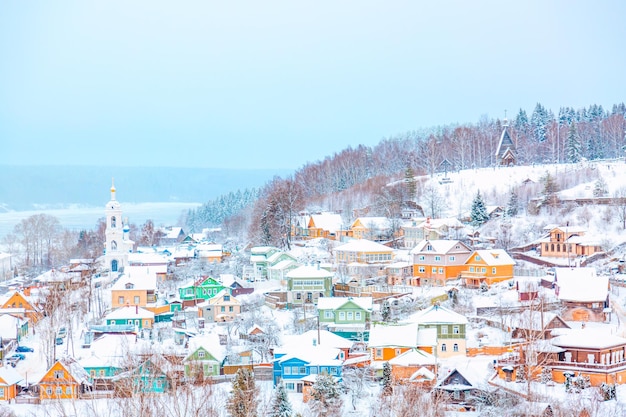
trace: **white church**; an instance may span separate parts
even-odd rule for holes
[[[113,182],[110,190],[111,194],[111,199],[107,204],[105,209],[106,223],[105,237],[106,236],[104,259],[105,268],[108,268],[111,273],[122,271],[128,264],[129,253],[133,251],[134,242],[129,239],[129,230],[128,219],[122,220],[122,211],[120,203],[116,199],[116,189]]]

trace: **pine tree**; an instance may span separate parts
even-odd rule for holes
[[[390,306],[388,301],[384,301],[382,304],[381,309],[381,317],[383,321],[383,322],[387,322],[390,320],[391,316],[391,311]]]
[[[417,189],[415,175],[413,170],[410,166],[405,169],[405,184],[407,192],[407,199],[410,201],[415,201]]]
[[[478,227],[486,223],[489,218],[487,212],[487,208],[481,195],[479,190],[472,203],[470,218],[471,216],[471,223],[474,227]]]
[[[539,103],[538,102],[532,114],[530,123],[532,128],[533,137],[535,141],[540,143],[545,141],[547,138],[547,131],[549,123],[550,117],[549,113],[544,106]]]
[[[554,209],[559,204],[558,191],[558,186],[554,177],[550,173],[546,171],[546,173],[541,180],[544,186],[543,191],[543,203]]]
[[[325,373],[321,374],[318,374],[311,389],[311,399],[309,402],[309,407],[315,416],[324,417],[342,416],[342,412],[343,402],[339,385],[334,377]]]
[[[388,362],[384,362],[383,365],[382,382],[382,386],[381,395],[387,396],[391,395],[393,391],[391,375],[391,367]]]
[[[569,128],[566,145],[566,153],[567,161],[571,163],[579,162],[582,156],[582,151],[581,146],[580,139],[577,133],[576,127],[574,123],[571,123]]]
[[[277,387],[273,400],[270,412],[269,411],[268,417],[292,417],[292,407],[287,395],[284,385],[281,382]]]
[[[607,195],[608,193],[608,186],[605,180],[601,177],[596,180],[594,184],[593,195],[595,197],[602,197]]]
[[[231,393],[226,408],[232,417],[257,417],[258,391],[252,373],[249,369],[244,368],[240,368],[237,372],[234,380]]]
[[[511,189],[509,197],[509,200],[507,205],[506,214],[509,217],[514,217],[518,214],[519,208],[519,203],[517,194],[515,190]]]

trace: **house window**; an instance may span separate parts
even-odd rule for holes
[[[445,343],[441,345],[441,350],[442,352],[446,352],[447,350],[446,344]]]
[[[64,371],[62,370],[55,370],[54,373],[54,378],[57,379],[63,379],[64,377]]]
[[[328,310],[325,310],[324,313],[324,318],[328,319],[332,319],[333,318],[333,314],[332,311]]]
[[[52,395],[52,389],[51,387],[47,387],[46,390],[47,395],[50,396]]]
[[[339,319],[341,320],[345,320],[345,312],[341,311],[343,312],[339,312]]]
[[[229,312],[234,312],[234,307],[233,306],[229,306]]]
[[[424,255],[420,255],[418,259],[421,261],[424,261],[425,260],[425,256]]]
[[[66,389],[66,395],[71,395],[72,393],[72,388],[71,386],[67,386]]]
[[[459,334],[460,332],[459,326],[454,326],[453,329],[453,333],[455,334]]]
[[[469,272],[475,272],[475,268],[472,266],[470,267],[469,268]]]
[[[124,303],[124,298],[123,296],[119,296],[118,299],[118,303],[119,305],[123,305]]]
[[[496,273],[497,268],[496,267],[492,267],[492,274],[495,275]]]
[[[355,312],[355,320],[361,320],[361,312]]]
[[[296,298],[297,300],[301,300],[302,298],[302,297],[301,293],[296,293]]]
[[[441,326],[441,334],[443,335],[447,335],[448,333],[448,327],[446,326]]]
[[[434,260],[438,262],[441,261],[441,256],[436,256],[435,255]]]
[[[116,241],[112,241],[111,244],[111,249],[113,250],[117,250],[117,243]]]
[[[294,383],[285,383],[285,389],[289,391],[294,391],[295,387]]]
[[[443,274],[444,272],[444,268],[439,268],[439,274]]]
[[[63,390],[61,386],[57,386],[59,387],[56,387],[56,395],[58,396],[62,395]]]
[[[349,320],[353,320],[353,312],[348,312],[347,315],[347,319]]]
[[[92,378],[96,376],[96,370],[90,370],[90,375]]]
[[[316,366],[310,368],[310,374],[317,374],[318,372],[318,367]]]
[[[449,256],[449,261],[455,261],[455,256]]]
[[[419,266],[418,271],[421,273],[425,273],[425,267],[423,266]]]
[[[378,360],[378,358],[382,358],[383,356],[383,349],[377,348],[375,351],[375,356]]]
[[[453,350],[454,352],[458,352],[458,344],[455,343],[453,346]]]
[[[134,296],[134,303],[135,305],[139,305],[140,303],[140,296]]]
[[[330,370],[330,374],[332,375],[336,375],[337,373],[337,368],[335,367],[331,367]]]
[[[224,295],[223,300],[226,302],[230,301],[230,295]]]
[[[461,398],[461,392],[457,390],[456,389],[453,393],[453,398],[456,400],[460,400]]]
[[[482,273],[485,273],[486,271],[486,267],[482,267],[481,270]]]
[[[105,371],[106,370],[102,369],[99,371],[99,376],[102,377],[106,376],[105,375]]]
[[[298,373],[302,375],[306,374],[306,368],[304,367],[299,367],[298,372]]]
[[[117,217],[113,216],[111,218],[111,228],[116,228],[116,218]]]
[[[198,351],[198,358],[204,358],[205,356],[205,352],[201,350],[202,351]]]
[[[475,258],[476,261],[480,261],[481,259],[482,258],[478,255],[476,255]]]
[[[284,375],[291,375],[291,367],[289,366],[285,366],[283,371]]]
[[[0,387],[0,399],[4,399],[5,393],[4,388],[2,387]]]
[[[432,267],[431,272],[434,274],[438,273],[437,272],[437,267]]]
[[[221,312],[225,312],[225,306],[221,306],[220,310]]]

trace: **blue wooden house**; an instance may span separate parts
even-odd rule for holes
[[[274,385],[282,381],[287,391],[292,392],[303,393],[304,378],[321,373],[325,373],[341,379],[343,360],[340,359],[341,350],[336,348],[329,348],[321,346],[311,346],[309,347],[300,347],[296,349],[291,348],[287,351],[276,350],[273,366],[274,378]]]

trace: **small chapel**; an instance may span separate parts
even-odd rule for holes
[[[503,166],[511,166],[516,164],[515,146],[511,138],[509,131],[509,124],[507,119],[505,118],[503,122],[503,129],[498,145],[495,155],[496,159],[496,164]]]
[[[129,230],[128,219],[122,220],[122,209],[120,204],[116,199],[116,189],[113,181],[110,189],[111,197],[105,208],[106,226],[105,232],[104,263],[111,273],[123,271],[124,267],[128,265],[128,254],[133,251],[134,242],[129,239]]]

